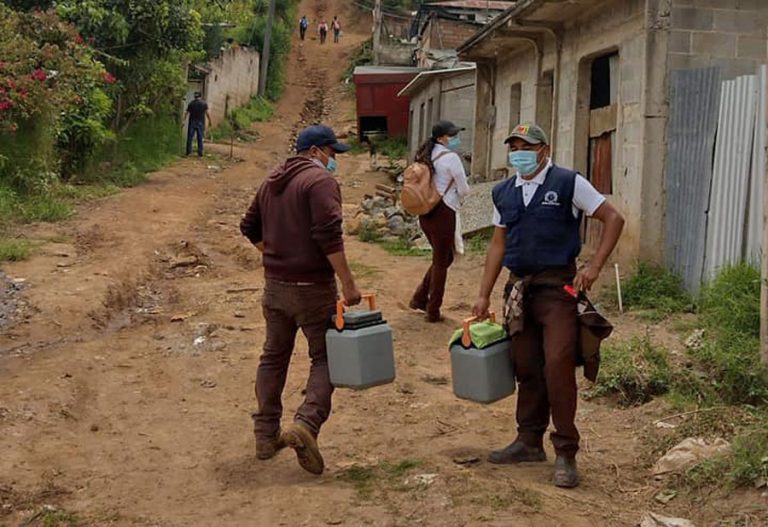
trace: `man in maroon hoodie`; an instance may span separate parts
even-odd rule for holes
[[[329,376],[325,337],[337,301],[336,274],[339,278],[344,299],[348,305],[357,305],[362,297],[355,284],[344,253],[340,187],[332,175],[336,167],[335,154],[348,151],[350,147],[340,143],[329,126],[309,126],[299,134],[296,145],[297,155],[286,160],[260,187],[240,226],[241,231],[263,254],[266,283],[262,303],[266,326],[266,339],[256,377],[258,409],[254,414],[257,458],[264,460],[274,457],[279,450],[287,446],[295,449],[300,466],[311,473],[322,474],[324,462],[317,445],[318,432],[330,413],[333,388]],[[305,399],[297,411],[293,422],[281,432],[282,396],[296,335],[300,328],[308,341],[311,364]]]

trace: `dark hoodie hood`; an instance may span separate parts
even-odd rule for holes
[[[323,169],[315,162],[303,156],[296,156],[287,159],[283,164],[272,172],[268,178],[266,183],[266,187],[269,192],[274,195],[278,195],[282,193],[293,178],[305,170],[315,170],[322,171]]]

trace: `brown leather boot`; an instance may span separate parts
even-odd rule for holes
[[[518,440],[516,440],[505,448],[491,452],[488,458],[489,462],[495,464],[512,464],[526,462],[541,462],[546,461],[546,454],[543,449],[529,446]]]
[[[317,445],[316,437],[311,430],[307,426],[300,422],[295,422],[286,428],[281,437],[289,447],[295,450],[300,466],[310,473],[318,475],[322,474],[324,470],[324,461]]]
[[[267,460],[272,458],[281,450],[287,446],[279,432],[277,436],[270,439],[264,439],[256,438],[256,455],[259,460]]]
[[[575,458],[558,455],[555,462],[555,466],[553,478],[553,484],[558,487],[565,488],[573,488],[579,486],[579,475]]]

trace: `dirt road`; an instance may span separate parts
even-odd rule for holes
[[[348,251],[363,289],[375,291],[396,335],[397,383],[362,392],[336,391],[334,413],[319,441],[330,470],[316,478],[300,470],[291,451],[268,462],[255,461],[250,413],[254,409],[253,383],[264,327],[259,305],[263,282],[259,256],[238,234],[238,220],[266,171],[287,153],[296,128],[319,118],[342,130],[354,122],[353,103],[338,79],[351,51],[365,38],[370,23],[341,0],[305,0],[302,12],[340,14],[347,23],[342,44],[295,43],[288,71],[288,89],[272,122],[256,125],[260,140],[236,147],[237,164],[224,159],[184,160],[152,176],[149,183],[83,208],[75,221],[34,227],[36,237],[51,239],[31,261],[5,266],[7,276],[24,279],[13,323],[1,329],[0,359],[0,525],[41,525],[43,505],[55,507],[62,525],[197,526],[314,526],[318,525],[443,526],[558,526],[635,525],[655,492],[637,458],[639,436],[653,409],[621,411],[590,403],[581,404],[579,419],[584,437],[582,487],[571,492],[550,487],[550,464],[505,469],[484,462],[488,449],[506,444],[514,436],[513,398],[488,407],[458,401],[451,395],[445,341],[474,298],[482,257],[466,256],[451,269],[446,324],[428,325],[404,306],[426,265],[423,259],[391,256],[378,247],[349,240]],[[339,170],[345,201],[351,206],[383,176],[366,172],[367,156],[341,158]],[[306,346],[299,342],[285,393],[286,416],[298,405],[307,369]],[[674,504],[671,511],[697,518],[714,517],[706,509]]]

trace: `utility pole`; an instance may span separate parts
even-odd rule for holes
[[[761,294],[760,327],[760,339],[762,360],[764,365],[768,368],[768,143],[762,146],[765,150],[765,164],[763,174],[763,202],[762,206],[763,228],[761,259]],[[762,82],[763,86],[768,85],[767,74],[764,68],[762,70]],[[768,105],[764,105],[765,117],[768,124]],[[764,134],[768,134],[768,125],[767,128]]]
[[[276,0],[270,0],[267,23],[264,36],[263,50],[260,59],[260,68],[258,94],[261,97],[265,96],[268,70],[270,55],[270,51],[272,28],[275,14],[276,4]]]
[[[382,20],[381,0],[375,0],[375,3],[373,13],[373,61],[374,65],[378,65],[379,63],[380,44]]]

